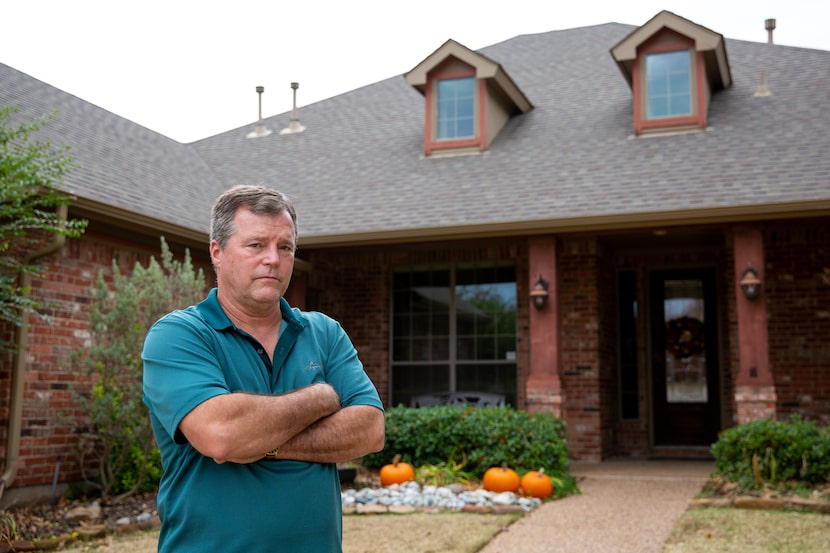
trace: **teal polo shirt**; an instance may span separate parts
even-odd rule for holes
[[[158,493],[158,509],[162,524],[158,553],[221,551],[250,553],[264,552],[318,553],[341,552],[342,524],[340,485],[336,465],[285,460],[264,460],[250,464],[216,463],[193,448],[178,429],[181,419],[196,406],[214,396],[239,391],[264,394],[280,394],[318,382],[329,382],[339,394],[342,406],[368,405],[383,409],[376,390],[366,374],[351,341],[338,322],[319,312],[302,312],[281,299],[282,325],[272,364],[257,340],[235,326],[221,309],[214,288],[202,303],[164,316],[147,333],[142,355],[144,366],[144,401],[148,405],[153,429],[161,454],[164,471]]]

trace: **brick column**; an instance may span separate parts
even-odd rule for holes
[[[733,241],[735,264],[734,271],[737,317],[737,327],[739,362],[739,369],[735,385],[735,398],[737,422],[743,423],[776,415],[776,390],[769,364],[768,337],[766,302],[766,286],[764,266],[763,238],[760,228],[753,226],[740,226],[733,229]],[[740,285],[740,281],[747,267],[753,267],[762,283],[760,296],[753,300],[747,299]]]
[[[558,290],[556,236],[532,237],[529,241],[529,290],[531,290],[540,276],[549,283],[547,304],[539,311],[531,302],[529,311],[530,345],[530,369],[526,385],[527,409],[531,412],[548,412],[562,418],[562,394],[559,368],[560,364]]]

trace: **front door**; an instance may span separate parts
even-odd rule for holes
[[[718,337],[714,271],[705,269],[655,271],[651,273],[650,286],[651,368],[652,375],[654,446],[708,446],[715,442],[720,428],[720,409]]]

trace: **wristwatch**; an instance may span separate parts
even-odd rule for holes
[[[265,453],[265,458],[268,459],[276,459],[280,449],[280,447],[276,447],[276,448]]]

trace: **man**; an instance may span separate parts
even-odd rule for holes
[[[261,186],[236,186],[219,197],[212,209],[210,253],[218,284],[200,304],[163,316],[147,334],[144,347],[144,392],[164,469],[158,495],[158,508],[162,523],[158,552],[303,552],[314,553],[342,551],[342,517],[339,480],[336,463],[381,450],[384,444],[384,416],[378,394],[365,373],[350,340],[338,323],[323,314],[292,309],[283,297],[292,275],[297,237],[296,212],[284,194]]]

